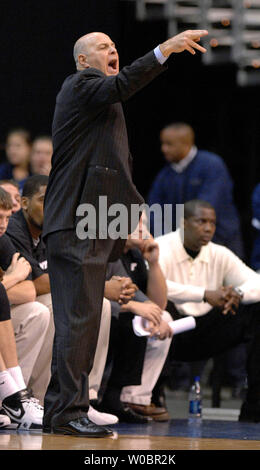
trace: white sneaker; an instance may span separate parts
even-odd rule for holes
[[[96,410],[91,406],[89,406],[88,415],[87,413],[89,420],[90,420],[97,425],[110,425],[115,424],[119,421],[117,416],[111,414],[105,413],[100,412]]]
[[[6,414],[2,414],[2,410],[0,410],[0,428],[3,428],[11,424],[11,420],[10,419]]]
[[[2,403],[2,406],[7,414],[11,421],[11,426],[16,425],[16,429],[30,430],[33,429],[42,429],[43,413],[43,407],[40,405],[38,400],[34,398],[30,398],[29,392],[25,389],[5,398]]]

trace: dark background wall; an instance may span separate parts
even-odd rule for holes
[[[94,30],[105,32],[115,40],[120,54],[121,67],[150,50],[167,38],[167,25],[162,21],[143,23],[135,21],[135,2],[119,0],[45,0],[0,0],[0,98],[1,108],[0,129],[1,157],[4,158],[3,146],[8,129],[17,126],[24,126],[30,129],[33,135],[51,132],[51,124],[56,95],[65,77],[75,71],[72,56],[73,44],[79,36]],[[145,196],[157,171],[163,166],[163,158],[160,152],[158,134],[163,125],[174,120],[187,121],[195,128],[197,146],[216,152],[223,157],[234,179],[234,195],[241,216],[244,235],[248,254],[251,248],[250,227],[250,199],[253,188],[260,179],[259,151],[260,147],[260,87],[240,88],[236,85],[236,69],[234,65],[207,67],[201,64],[200,53],[194,57],[185,52],[169,59],[169,70],[124,105],[128,127],[130,144],[134,160],[134,179],[140,191]]]

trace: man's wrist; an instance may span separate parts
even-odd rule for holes
[[[121,306],[121,311],[126,311],[134,313],[133,304],[131,300],[130,299],[127,303],[123,303]]]
[[[166,56],[162,53],[161,46],[162,45],[158,45],[154,50],[154,53],[158,61],[161,65],[167,60],[168,56]]]
[[[17,283],[22,281],[23,280],[25,279],[20,279],[20,277],[18,273],[14,273],[12,272],[10,273],[5,273],[3,277],[3,281],[4,280],[11,282]]]
[[[159,266],[159,262],[158,260],[154,260],[152,261],[146,260],[149,265],[150,269],[151,267],[155,267]]]
[[[159,46],[158,46],[162,55],[164,56],[165,60],[170,56],[171,52],[170,48],[167,43],[167,41],[163,42],[165,43],[159,44]]]

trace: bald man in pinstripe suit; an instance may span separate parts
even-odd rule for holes
[[[193,54],[195,49],[206,52],[197,42],[207,31],[187,31],[172,38],[119,72],[119,59],[115,44],[105,33],[90,33],[79,39],[74,46],[74,56],[78,72],[66,78],[57,97],[52,130],[54,150],[48,187],[46,192],[43,236],[46,241],[55,325],[55,337],[53,349],[52,376],[45,399],[44,429],[58,433],[80,435],[90,437],[106,436],[112,433],[109,429],[95,425],[88,420],[88,375],[92,367],[98,335],[104,288],[106,267],[109,260],[116,260],[121,255],[125,239],[98,238],[98,225],[88,223],[88,231],[94,232],[94,239],[77,238],[76,228],[80,218],[76,215],[79,204],[91,203],[97,211],[97,220],[99,220],[99,196],[106,196],[108,208],[114,203],[123,203],[130,214],[130,204],[140,204],[144,201],[131,180],[131,159],[125,122],[121,102],[126,100],[160,74],[166,68],[163,63],[171,53],[187,50]],[[130,228],[130,215],[128,222]]]

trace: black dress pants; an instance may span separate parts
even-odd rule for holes
[[[119,253],[123,245],[122,240],[79,240],[74,230],[64,230],[49,234],[46,241],[48,265],[50,279],[55,329],[53,351],[51,380],[44,400],[44,426],[55,426],[64,424],[75,418],[86,416],[89,404],[88,376],[92,368],[98,336],[104,291],[106,269],[107,263],[116,247],[119,246]]]
[[[134,315],[128,312],[120,313],[118,320],[112,317],[109,353],[108,355],[113,364],[107,387],[117,388],[121,390],[124,386],[133,385],[141,385],[141,380],[147,342],[147,337],[138,337],[134,332],[132,322]]]
[[[250,402],[255,402],[260,400],[260,303],[253,303],[255,304],[245,305],[241,304],[235,316],[230,313],[224,316],[219,309],[214,308],[204,316],[196,317],[196,329],[174,336],[170,348],[168,358],[170,364],[172,360],[183,361],[199,361],[213,357],[241,343],[246,343],[247,355],[248,393],[247,400]],[[181,318],[177,312],[174,319]]]

